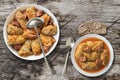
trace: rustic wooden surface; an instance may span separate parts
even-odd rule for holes
[[[116,19],[120,19],[120,0],[24,0],[0,0],[0,80],[120,80],[120,21],[114,23],[115,18]],[[41,5],[49,9],[54,13],[57,18],[59,22],[61,33],[59,42],[57,46],[53,52],[47,57],[52,67],[56,72],[56,74],[52,75],[48,75],[46,70],[45,67],[44,60],[32,61],[28,61],[22,60],[18,58],[11,53],[6,46],[4,42],[3,35],[3,29],[4,23],[6,19],[10,12],[20,5],[28,4],[31,3]],[[108,26],[109,26],[113,23],[115,24],[108,28],[108,32],[106,35],[102,35],[105,37],[109,40],[113,47],[115,55],[115,59],[113,64],[110,70],[106,73],[105,74],[98,77],[92,78],[87,77],[82,75],[75,70],[72,64],[70,58],[69,61],[68,65],[67,74],[62,76],[61,72],[65,61],[66,51],[63,51],[63,47],[65,46],[65,41],[66,41],[68,37],[73,36],[76,40],[80,37],[77,32],[77,29],[80,24],[89,20],[96,20],[104,23]]]

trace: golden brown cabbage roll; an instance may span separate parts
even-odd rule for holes
[[[50,36],[46,36],[42,34],[40,36],[43,46],[50,47],[52,46],[55,41],[54,37]]]
[[[24,31],[23,36],[28,39],[33,39],[37,38],[36,33],[37,32],[33,29],[27,29],[25,30]]]
[[[93,48],[94,44],[95,46],[94,42],[90,41],[87,41],[87,45],[91,48]]]
[[[27,40],[20,50],[18,52],[19,55],[23,57],[26,57],[31,55],[32,54],[31,49],[31,41],[29,40]]]
[[[36,17],[36,11],[35,7],[31,6],[33,7],[28,7],[30,8],[26,9],[26,14],[29,20],[30,19]]]
[[[15,16],[16,19],[19,23],[23,29],[26,29],[26,21],[27,23],[25,15],[21,12],[19,11],[18,10]]]
[[[87,45],[86,43],[80,43],[77,47],[75,52],[75,56],[76,58],[80,58],[80,57],[84,56],[84,52],[83,51],[84,47],[88,46]]]
[[[101,58],[102,62],[103,65],[107,65],[109,61],[109,59],[108,52],[105,48],[101,54]]]
[[[44,19],[44,25],[43,23],[44,26],[48,25],[49,19],[50,21],[50,16],[48,14],[44,14],[44,15],[40,17]]]
[[[87,53],[84,52],[84,55],[87,59],[87,61],[91,61],[91,54]]]
[[[53,25],[49,25],[45,27],[43,27],[42,32],[42,33],[46,35],[51,36],[55,35],[57,32],[57,27]]]
[[[22,44],[26,41],[23,35],[8,35],[8,44],[11,45],[18,44]]]
[[[92,70],[98,69],[98,67],[95,62],[89,62],[85,63],[80,63],[83,69],[87,69]]]
[[[92,49],[92,50],[97,52],[100,53],[103,51],[103,47],[104,47],[103,41],[95,41],[95,45]]]
[[[15,18],[20,19],[26,19],[26,17],[21,11],[17,11],[15,17]]]
[[[19,35],[23,33],[23,29],[20,28],[11,24],[8,24],[7,31],[8,34],[13,35]]]
[[[32,40],[31,47],[34,55],[40,55],[41,53],[41,49],[39,44],[38,39],[34,39],[36,40]]]
[[[94,52],[92,53],[91,54],[91,60],[94,61],[97,59],[100,59],[100,53]]]

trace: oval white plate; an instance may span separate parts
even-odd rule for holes
[[[26,57],[22,57],[18,55],[17,51],[12,48],[12,47],[8,45],[7,40],[7,31],[6,31],[8,23],[10,23],[10,20],[11,22],[14,17],[15,13],[19,10],[26,10],[24,9],[31,7],[29,6],[33,6],[38,9],[42,10],[46,13],[50,15],[53,20],[53,22],[57,27],[57,33],[54,37],[56,41],[50,49],[49,52],[46,53],[46,57],[48,55],[53,51],[57,44],[59,39],[59,34],[60,36],[59,31],[60,33],[59,28],[58,21],[57,20],[51,11],[50,11],[46,8],[39,5],[31,4],[27,4],[23,6],[21,6],[19,7],[10,13],[5,22],[4,27],[3,34],[5,42],[10,51],[15,55],[20,58],[26,60],[35,60],[42,59],[43,58],[43,54],[42,54],[38,56],[34,56],[34,55]]]
[[[103,74],[108,71],[111,66],[113,62],[114,56],[113,49],[111,45],[107,39],[102,36],[95,34],[87,34],[87,35],[80,37],[76,42],[73,48],[72,49],[71,54],[71,58],[73,65],[77,71],[86,76],[93,77],[99,76]],[[77,46],[79,43],[85,39],[90,38],[90,37],[94,37],[102,40],[106,43],[110,51],[110,59],[108,64],[105,68],[98,72],[92,73],[87,72],[81,69],[77,64],[75,60],[74,54]]]

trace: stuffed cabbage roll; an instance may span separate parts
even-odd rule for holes
[[[78,60],[79,58],[84,56],[84,52],[83,51],[84,47],[88,46],[87,45],[86,43],[80,43],[77,47],[75,52],[75,56]]]
[[[20,50],[18,52],[19,55],[23,57],[26,57],[32,55],[31,48],[31,41],[29,40],[27,40]]]
[[[19,23],[23,29],[26,29],[26,25],[27,21],[26,22],[26,17],[22,12],[18,11],[17,12],[15,16],[16,19]]]
[[[36,12],[38,11],[34,8],[36,7],[31,6],[33,7],[28,7],[30,8],[26,9],[26,14],[29,20],[30,19],[36,17]]]
[[[40,17],[44,19],[44,23],[43,26],[44,26],[48,25],[49,19],[50,21],[50,16],[48,14],[44,14],[44,15]]]
[[[95,62],[88,62],[86,63],[80,63],[82,67],[82,69],[85,69],[94,70],[98,69],[98,67]]]
[[[36,39],[37,38],[36,33],[37,32],[33,29],[27,29],[25,30],[24,31],[23,36],[28,39]]]
[[[94,42],[90,41],[87,41],[87,45],[91,48],[93,48],[94,44],[95,46]]]
[[[101,54],[101,58],[102,62],[103,65],[107,65],[109,61],[109,59],[108,52],[105,48]]]
[[[91,60],[94,61],[97,59],[100,59],[100,53],[94,52],[92,52],[91,55]]]
[[[26,40],[23,35],[8,35],[8,44],[11,45],[19,44],[23,44]]]
[[[84,52],[89,53],[91,52],[91,48],[89,47],[87,43],[84,42],[79,44],[80,46],[80,51]]]
[[[91,61],[91,54],[87,53],[84,52],[84,55],[87,59],[87,61]]]
[[[49,25],[45,27],[43,27],[42,32],[42,33],[46,35],[51,36],[55,35],[57,32],[57,27],[53,25]]]
[[[36,40],[32,40],[31,47],[34,55],[40,55],[41,53],[41,49],[39,44],[38,39],[34,39]]]
[[[103,41],[95,41],[95,46],[91,49],[94,51],[100,53],[103,51],[103,47],[104,47]]]
[[[23,29],[20,28],[11,24],[8,24],[7,31],[8,34],[13,35],[18,35],[23,34]]]
[[[53,44],[55,41],[54,37],[50,36],[46,36],[42,34],[40,36],[43,46],[49,47],[50,48]]]

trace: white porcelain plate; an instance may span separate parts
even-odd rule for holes
[[[107,39],[102,36],[95,34],[87,34],[87,35],[80,37],[76,42],[73,48],[72,49],[71,54],[71,58],[73,65],[77,71],[86,76],[93,77],[99,76],[103,74],[108,71],[111,66],[113,62],[114,56],[113,49],[110,43]],[[110,51],[110,59],[108,65],[103,69],[99,71],[94,73],[90,73],[83,70],[78,66],[75,60],[74,54],[77,46],[79,43],[85,39],[89,38],[92,37],[100,39],[104,41],[107,45]]]
[[[38,9],[42,10],[49,15],[50,15],[53,20],[53,22],[57,27],[57,33],[54,37],[56,41],[54,44],[46,54],[46,57],[48,55],[53,51],[57,44],[59,39],[59,34],[60,36],[59,31],[59,27],[57,19],[55,17],[51,11],[46,8],[39,5],[31,4],[27,4],[23,6],[21,6],[19,7],[10,13],[6,20],[4,25],[4,29],[3,34],[5,42],[10,51],[15,55],[20,58],[26,60],[35,60],[42,59],[43,58],[43,54],[42,54],[38,56],[34,56],[34,55],[26,57],[22,57],[18,55],[17,51],[12,48],[12,47],[8,45],[7,40],[7,27],[8,23],[10,23],[10,20],[11,22],[14,17],[15,13],[19,10],[26,10],[24,9],[31,7],[29,6],[33,6]]]

